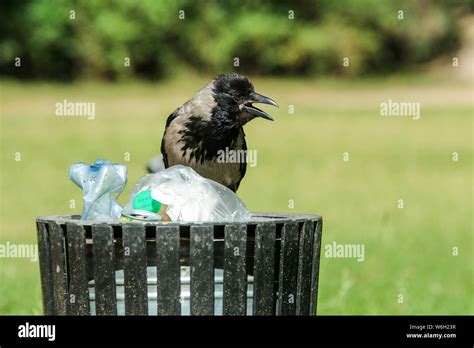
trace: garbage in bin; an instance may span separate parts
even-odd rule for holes
[[[122,211],[122,215],[128,218],[136,217],[137,220],[149,220],[150,213],[155,215],[158,220],[223,222],[244,221],[251,219],[251,214],[236,194],[224,186],[214,181],[205,178],[196,173],[191,167],[176,165],[157,173],[148,174],[139,179],[133,190],[129,201]],[[146,216],[140,216],[144,211]]]
[[[69,178],[83,190],[83,195],[84,205],[81,219],[86,220],[93,220],[104,221],[117,220],[121,215],[122,207],[118,204],[117,199],[120,194],[123,190],[127,181],[127,169],[126,165],[120,164],[113,164],[106,160],[98,159],[91,165],[82,162],[71,165],[69,172]]]
[[[152,190],[144,190],[137,193],[133,199],[132,204],[133,210],[126,211],[122,211],[122,216],[119,221],[128,222],[132,222],[137,220],[152,221],[170,221],[169,217],[166,213],[167,205],[163,204],[152,197]]]

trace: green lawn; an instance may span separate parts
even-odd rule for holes
[[[452,78],[437,76],[413,76],[357,81],[274,79],[255,79],[256,90],[277,100],[281,108],[270,110],[276,121],[255,120],[246,127],[248,147],[258,151],[257,166],[249,169],[238,194],[252,211],[286,211],[321,214],[324,219],[318,314],[474,314],[472,200],[472,119],[473,113],[472,86]],[[81,83],[70,85],[38,83],[26,84],[9,81],[1,81],[1,180],[0,243],[36,243],[35,216],[81,213],[81,192],[67,177],[69,165],[79,161],[91,162],[98,157],[124,163],[124,155],[129,152],[129,185],[119,201],[124,203],[133,184],[144,172],[144,164],[158,152],[166,116],[205,83],[206,79],[195,77],[156,84],[133,83],[115,84]],[[0,314],[42,314],[38,264],[24,259],[4,259],[0,260]],[[421,102],[421,119],[379,116],[379,104],[388,100]],[[96,119],[54,116],[55,104],[63,100],[96,102]],[[325,258],[324,246],[333,242],[365,245],[365,260]],[[452,152],[459,152],[459,161],[452,161]],[[288,114],[288,104],[294,105],[295,114]],[[404,200],[404,209],[397,208],[399,198]],[[351,160],[343,161],[343,152],[348,152]],[[76,208],[70,209],[70,200],[76,200]],[[459,255],[453,256],[453,247],[458,247]],[[21,153],[21,161],[14,160],[17,152]],[[294,209],[289,209],[289,200],[294,200]],[[403,303],[398,303],[399,294],[403,294]]]

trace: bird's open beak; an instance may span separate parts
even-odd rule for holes
[[[259,103],[271,105],[278,107],[277,103],[271,99],[265,96],[259,94],[255,92],[252,92],[250,96],[251,98],[243,107],[245,111],[252,115],[259,117],[265,118],[265,119],[273,121],[273,119],[270,115],[256,107],[251,104],[255,103]]]

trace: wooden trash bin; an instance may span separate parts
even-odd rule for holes
[[[254,213],[251,220],[244,223],[100,223],[96,221],[79,220],[79,216],[60,216],[38,217],[37,226],[43,307],[45,315],[295,315],[316,315],[322,226],[322,217],[315,215],[276,213]]]

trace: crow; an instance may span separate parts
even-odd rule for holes
[[[246,156],[238,163],[236,161],[222,160],[222,153],[246,154],[247,148],[243,126],[256,117],[260,117],[273,121],[270,115],[254,106],[253,103],[260,103],[272,105],[278,107],[277,103],[271,99],[255,92],[252,82],[246,77],[233,73],[226,73],[218,76],[201,89],[194,97],[176,109],[167,119],[161,146],[161,151],[165,168],[179,164],[189,166],[202,176],[217,182],[236,192],[246,172]]]

